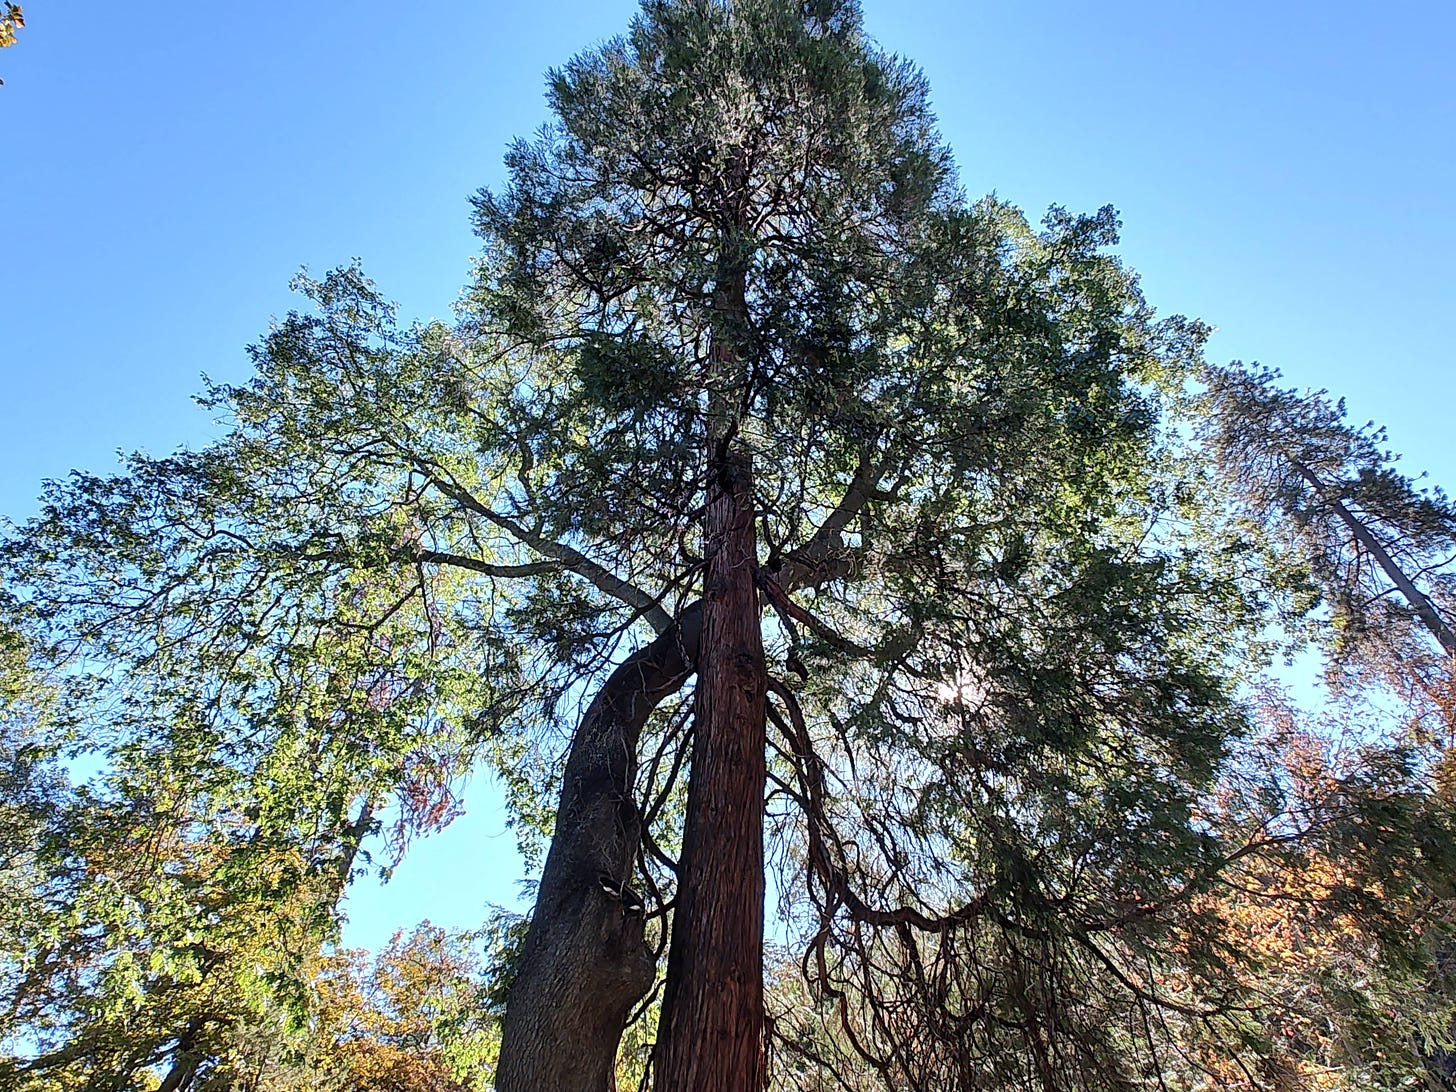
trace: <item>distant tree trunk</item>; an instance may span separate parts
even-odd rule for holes
[[[173,1054],[173,1064],[163,1081],[158,1085],[157,1092],[177,1092],[190,1081],[203,1057],[195,1048],[198,1035],[207,1020],[200,1017],[191,1020],[179,1038]]]
[[[1366,524],[1353,514],[1336,493],[1332,495],[1326,488],[1322,480],[1306,465],[1286,454],[1290,463],[1311,488],[1319,499],[1328,504],[1359,543],[1363,546],[1405,599],[1422,623],[1449,656],[1456,656],[1456,636],[1434,604],[1394,560]]]
[[[631,878],[640,844],[640,812],[632,797],[639,734],[653,708],[684,684],[693,669],[699,643],[701,608],[695,604],[682,613],[677,625],[628,658],[613,672],[581,720],[567,760],[556,823],[520,965],[508,999],[495,1086],[501,1092],[601,1092],[615,1087],[614,1068],[620,1039],[632,1009],[651,985],[655,965],[644,940],[643,916],[603,888],[604,877],[619,888]]]

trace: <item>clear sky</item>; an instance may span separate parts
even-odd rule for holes
[[[408,317],[448,316],[475,250],[465,200],[476,187],[500,183],[505,145],[544,122],[543,72],[626,27],[636,5],[623,0],[526,4],[437,0],[266,5],[168,0],[139,5],[31,0],[18,45],[0,53],[0,184],[5,216],[0,243],[0,514],[28,516],[42,478],[113,467],[117,450],[165,451],[215,434],[209,418],[190,401],[201,373],[234,381],[247,375],[244,347],[291,305],[286,283],[300,265],[321,271],[356,256]],[[1456,490],[1456,367],[1448,329],[1456,313],[1456,63],[1456,6],[1431,0],[1262,0],[1204,4],[1181,0],[1003,0],[980,3],[865,1],[867,28],[884,46],[921,64],[967,191],[996,193],[1038,216],[1052,202],[1082,211],[1113,203],[1124,216],[1123,254],[1158,312],[1194,314],[1219,327],[1210,354],[1280,366],[1290,383],[1347,395],[1352,417],[1384,422],[1407,465]],[[382,892],[371,881],[351,898],[349,941],[372,945],[425,916],[448,925],[475,925],[483,902],[512,903],[519,867],[488,788],[475,787],[466,818],[417,848]]]

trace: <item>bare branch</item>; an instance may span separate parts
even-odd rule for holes
[[[559,570],[563,567],[559,561],[546,561],[512,565],[491,564],[472,557],[436,550],[422,549],[415,552],[413,558],[418,561],[462,568],[493,577],[506,578],[516,578],[540,575]]]
[[[466,489],[434,472],[429,474],[431,483],[449,497],[522,543],[557,562],[564,568],[585,579],[606,594],[634,608],[660,636],[673,628],[674,620],[657,599],[630,582],[621,578],[574,548],[532,531],[516,521],[491,509]]]

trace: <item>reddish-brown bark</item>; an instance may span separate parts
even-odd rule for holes
[[[745,455],[728,455],[717,460],[706,522],[707,564],[690,784],[681,868],[655,1068],[657,1092],[752,1092],[764,1086],[762,959],[764,889],[762,823],[765,758],[766,678],[756,582],[756,543],[750,462]]]

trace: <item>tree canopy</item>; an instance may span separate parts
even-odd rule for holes
[[[1449,502],[1416,489],[1325,397],[1279,391],[1267,372],[1206,365],[1198,323],[1155,317],[1116,255],[1117,214],[1050,211],[1038,226],[1008,204],[962,193],[913,66],[878,49],[847,0],[647,0],[629,32],[551,74],[552,124],[508,153],[509,183],[474,202],[483,251],[456,323],[405,324],[357,266],[296,282],[310,303],[276,323],[252,350],[253,378],[203,391],[226,430],[209,446],[48,485],[42,513],[5,540],[7,785],[0,880],[29,910],[0,933],[11,1076],[34,1088],[191,1087],[253,1071],[258,1089],[329,1073],[345,1087],[479,1087],[499,1033],[498,1088],[603,1089],[652,1069],[658,1088],[692,1088],[706,1069],[782,1088],[1053,1089],[1306,1087],[1329,1071],[1393,1082],[1439,1075],[1448,1037],[1449,792],[1437,791],[1449,742]],[[484,766],[506,781],[523,845],[543,869],[531,921],[499,929],[492,971],[438,932],[390,948],[373,991],[332,946],[347,881],[452,820],[463,776]],[[1405,723],[1339,752],[1261,683],[1280,626],[1290,642],[1315,634],[1352,685],[1417,680],[1428,698]],[[440,974],[400,973],[427,954]]]

